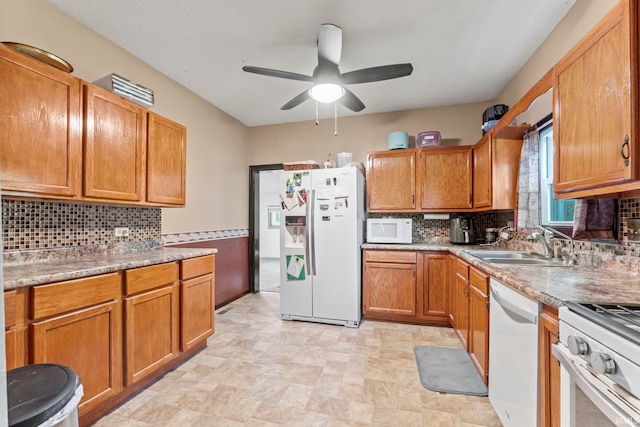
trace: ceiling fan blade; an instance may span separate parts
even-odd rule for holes
[[[381,66],[357,70],[341,74],[340,78],[341,84],[352,84],[373,82],[397,78],[407,76],[411,74],[413,70],[413,66],[409,63],[400,64]]]
[[[342,42],[342,29],[334,24],[321,24],[318,42],[318,62],[322,67],[323,63],[328,62],[337,66],[339,63],[341,58]]]
[[[288,110],[293,108],[297,106],[305,101],[310,98],[310,96],[307,89],[305,91],[301,93],[292,99],[280,108],[282,109],[280,110]]]
[[[365,106],[359,98],[348,89],[344,88],[345,94],[339,100],[344,106],[355,112],[359,112],[365,108]]]
[[[243,66],[243,71],[247,72],[252,73],[274,77],[293,80],[306,81],[314,81],[312,77],[296,73],[265,68],[249,66]]]

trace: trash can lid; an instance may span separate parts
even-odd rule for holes
[[[73,370],[66,366],[57,364],[34,364],[7,371],[8,418],[10,427],[25,427],[38,426],[50,418],[63,408],[70,400],[80,382],[78,377]]]

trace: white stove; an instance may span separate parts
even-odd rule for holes
[[[640,305],[586,304],[568,302],[559,309],[560,329],[559,343],[553,346],[553,353],[562,365],[561,382],[561,427],[584,426],[640,426]]]

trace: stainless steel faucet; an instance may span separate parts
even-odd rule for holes
[[[552,233],[550,239],[546,234],[546,230],[544,235],[538,232],[533,232],[526,238],[529,240],[539,240],[543,244],[544,256],[548,258],[554,258],[553,244],[553,240]]]
[[[553,238],[554,234],[558,235],[567,239],[570,241],[570,253],[569,258],[564,261],[565,264],[570,265],[577,265],[577,258],[575,254],[575,246],[572,237],[560,231],[550,227],[544,227],[540,226],[540,228],[543,232],[542,234],[538,232],[532,232],[526,239],[533,240],[540,240],[543,244],[544,256],[548,258],[554,258]]]

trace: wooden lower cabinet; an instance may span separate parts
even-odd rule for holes
[[[177,262],[129,270],[125,271],[125,289],[127,293],[124,299],[125,311],[125,380],[126,386],[135,383],[158,369],[177,356],[179,349],[179,284],[178,279],[179,267]]]
[[[79,405],[80,425],[89,425],[165,373],[206,347],[206,340],[214,331],[215,255],[200,257],[79,279],[21,288],[5,292],[5,333],[7,369],[38,363],[59,363],[70,367],[80,377],[85,393]]]
[[[545,305],[540,316],[539,333],[539,393],[540,427],[560,427],[560,365],[558,361],[551,353],[551,346],[558,341],[559,327],[558,313],[557,309]]]
[[[449,304],[450,262],[448,253],[426,252],[421,254],[422,258],[422,286],[418,286],[418,317],[436,322],[441,322],[446,325],[449,320]]]
[[[363,314],[385,314],[410,317],[416,317],[416,297],[417,267],[415,262],[416,254],[412,252],[413,263],[377,262],[365,262],[364,269],[363,310]]]
[[[188,350],[198,343],[206,339],[214,333],[215,323],[215,278],[214,273],[215,255],[186,260],[181,261],[181,283],[180,287],[181,317],[181,339],[180,346],[182,351]]]
[[[424,324],[449,325],[449,293],[450,277],[449,268],[450,258],[447,252],[365,250],[363,270],[363,314],[365,318]]]
[[[122,388],[122,343],[121,276],[118,272],[104,275],[34,287],[32,294],[33,321],[30,326],[31,352],[30,363],[59,363],[68,366],[78,374],[83,384],[84,394],[79,406],[80,413],[93,409],[109,398],[117,394]]]
[[[20,367],[28,364],[27,341],[28,330],[27,315],[26,311],[28,304],[28,288],[18,289],[4,292],[5,324],[5,341],[6,369],[8,370]]]
[[[455,323],[454,330],[458,336],[467,352],[469,349],[469,266],[465,261],[457,258],[455,264],[455,274],[452,282],[454,297],[456,302],[454,315],[455,319]]]
[[[488,295],[489,277],[472,267],[470,267],[469,276],[469,341],[468,350],[472,361],[485,383],[488,384],[489,350],[489,299]]]

